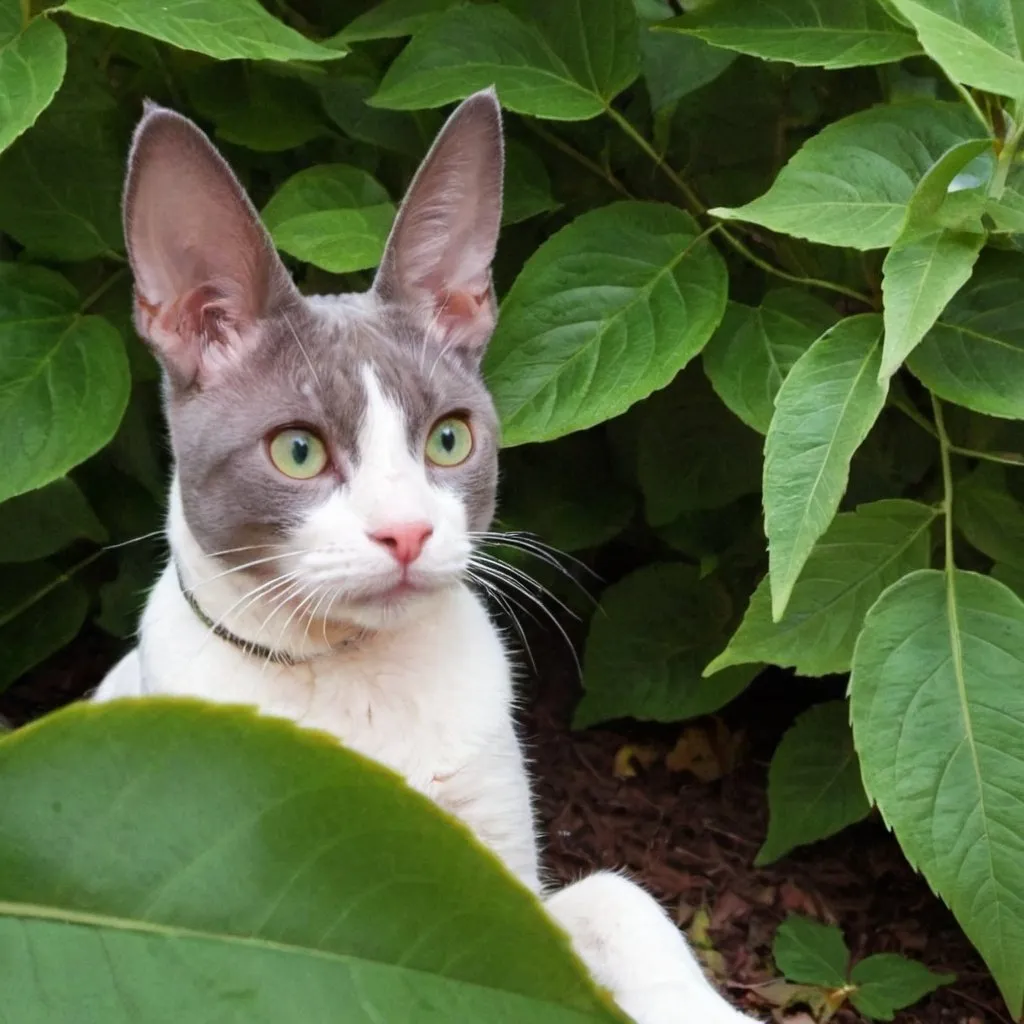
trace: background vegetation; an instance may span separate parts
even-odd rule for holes
[[[503,526],[530,532],[600,571],[607,584],[596,615],[552,565],[528,565],[515,542],[504,602],[540,600],[520,573],[528,571],[589,621],[578,726],[625,716],[671,722],[717,710],[771,664],[811,677],[851,672],[849,701],[826,701],[803,714],[779,746],[770,775],[771,828],[760,861],[841,830],[878,805],[908,857],[951,908],[990,967],[1015,1017],[1024,1002],[1024,481],[1013,468],[1024,461],[1024,184],[1017,153],[1024,126],[1024,10],[1016,0],[725,0],[682,4],[665,0],[291,2],[262,7],[252,0],[70,0],[62,5],[0,1],[0,688],[73,639],[88,619],[126,639],[161,555],[159,528],[167,471],[155,364],[133,334],[118,206],[124,153],[144,95],[189,113],[207,127],[245,182],[304,290],[360,289],[368,285],[401,193],[450,103],[493,82],[509,115],[505,229],[496,273],[503,313],[485,365],[505,426]]]

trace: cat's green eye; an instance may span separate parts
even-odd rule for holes
[[[326,449],[322,441],[312,432],[299,428],[289,428],[280,431],[270,441],[269,450],[271,459],[278,470],[285,475],[294,479],[310,479],[321,473],[327,464],[328,460]]]
[[[473,450],[473,434],[468,424],[464,419],[453,416],[440,420],[432,429],[427,441],[425,453],[428,460],[435,465],[441,467],[454,467],[465,461]]]

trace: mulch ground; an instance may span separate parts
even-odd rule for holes
[[[683,728],[617,723],[612,727],[573,733],[568,724],[579,693],[576,668],[565,644],[547,634],[530,639],[544,679],[525,680],[524,732],[534,766],[539,811],[548,842],[547,867],[552,877],[569,882],[598,867],[626,868],[658,896],[684,929],[706,932],[705,959],[710,972],[735,1003],[766,1020],[787,1020],[767,996],[774,973],[769,949],[777,925],[793,912],[840,925],[856,958],[879,952],[903,952],[938,970],[955,972],[958,980],[895,1018],[902,1024],[1009,1024],[1009,1017],[983,965],[950,914],[904,860],[894,839],[875,818],[764,868],[754,869],[753,860],[766,832],[766,767],[776,743],[798,713],[815,701],[839,695],[818,679],[810,684],[782,674],[763,677],[716,720],[692,724],[683,751],[698,749],[701,736],[709,737],[712,757],[695,766],[707,782],[665,762]],[[117,651],[102,634],[89,633],[0,697],[0,713],[16,726],[74,699],[98,683]],[[845,1008],[832,1020],[849,1024],[862,1018]]]

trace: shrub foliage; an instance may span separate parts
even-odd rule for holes
[[[378,2],[212,0],[71,0],[61,5],[0,0],[0,600],[1,686],[71,640],[87,620],[127,637],[160,547],[139,537],[159,528],[166,472],[155,364],[133,334],[118,198],[127,137],[145,95],[189,113],[210,130],[246,183],[304,290],[359,289],[369,282],[402,191],[449,103],[493,82],[509,117],[505,230],[496,273],[503,314],[484,366],[503,418],[506,443],[504,525],[534,532],[561,549],[634,570],[609,585],[589,625],[579,725],[622,716],[668,721],[711,712],[733,698],[768,664],[815,676],[850,672],[850,700],[809,711],[782,741],[770,777],[771,828],[762,861],[839,830],[877,805],[913,863],[952,908],[1018,1016],[1024,1000],[1024,481],[1014,468],[1024,461],[1024,172],[1017,154],[1024,129],[1024,65],[1015,0],[970,5],[938,0],[586,0],[385,0]]]

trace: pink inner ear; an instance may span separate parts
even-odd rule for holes
[[[471,348],[476,348],[486,343],[495,324],[492,292],[489,287],[481,292],[464,290],[440,291],[435,293],[436,322],[446,342]]]

